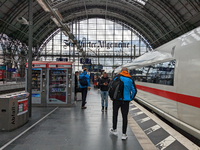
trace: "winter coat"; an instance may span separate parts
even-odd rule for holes
[[[136,90],[133,84],[133,80],[132,80],[130,75],[127,71],[123,71],[120,73],[121,77],[120,75],[120,79],[124,84],[123,99],[125,101],[131,101],[133,99],[136,92]],[[115,77],[114,79],[115,81],[117,77]],[[119,99],[119,100],[123,100],[121,99],[123,98]]]
[[[103,83],[108,83],[109,85],[110,79],[108,77],[104,78],[103,76],[102,79],[101,77],[99,82],[100,88],[100,90],[103,91],[108,91],[108,87],[109,89],[108,85],[103,85]]]
[[[82,86],[79,81],[79,84],[80,88],[87,88],[89,86],[90,88],[90,78],[86,71],[85,71],[79,75],[79,80],[83,78],[83,76],[85,76],[88,83],[88,85],[86,86]]]

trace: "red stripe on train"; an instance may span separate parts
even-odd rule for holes
[[[198,97],[191,96],[177,93],[166,91],[162,90],[149,87],[138,85],[136,85],[137,89],[138,89],[154,94],[165,98],[179,102],[185,104],[200,108],[200,98]]]

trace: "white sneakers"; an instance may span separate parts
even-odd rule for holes
[[[110,133],[114,134],[114,135],[118,136],[118,133],[116,129],[115,130],[112,128],[110,128]]]
[[[123,134],[121,139],[124,140],[125,140],[129,137],[125,134]]]
[[[118,136],[118,133],[116,128],[115,130],[112,128],[110,128],[110,133],[112,133],[114,135]],[[123,134],[121,139],[124,140],[126,140],[128,138],[127,134]]]

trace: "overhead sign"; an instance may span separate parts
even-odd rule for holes
[[[0,65],[0,70],[6,70],[6,65]]]
[[[87,40],[86,39],[84,36],[82,39],[82,42],[80,39],[78,42],[80,46],[84,48],[84,47],[97,48],[95,47],[100,48],[105,48],[109,49],[116,48],[129,48],[131,45],[131,43],[127,42],[109,42],[105,40],[104,41],[100,40],[97,40],[97,42],[95,42]],[[68,46],[73,46],[69,40],[64,40],[64,46],[65,50]],[[139,43],[140,42],[137,42],[137,46]]]
[[[68,61],[68,58],[56,58],[56,61]]]
[[[94,66],[90,65],[83,65],[82,68],[86,68],[89,70],[87,71],[94,72],[102,72],[100,71],[104,68],[103,67],[102,65],[92,65]]]
[[[16,72],[16,69],[14,68],[9,68],[8,67],[7,72]]]
[[[91,64],[91,59],[85,58],[81,58],[80,61],[81,64]]]
[[[85,68],[89,70],[89,72],[91,68],[92,69],[91,65],[83,65],[82,68]]]
[[[93,69],[103,69],[103,66],[101,65],[95,65],[94,64]]]

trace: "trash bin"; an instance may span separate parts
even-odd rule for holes
[[[28,99],[29,93],[25,92],[14,92],[16,93],[3,94],[5,95],[0,95],[0,130],[3,131],[10,131],[20,127],[28,121]]]

